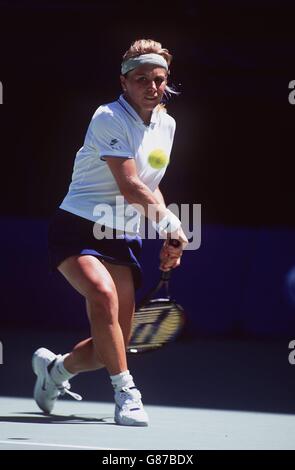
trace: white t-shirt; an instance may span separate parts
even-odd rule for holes
[[[109,227],[136,233],[139,231],[140,214],[124,199],[105,159],[106,156],[121,158],[134,158],[139,179],[153,191],[157,188],[166,170],[169,161],[175,130],[175,120],[165,112],[157,109],[153,111],[150,124],[146,126],[137,113],[121,95],[117,101],[100,106],[94,114],[88,128],[83,147],[77,152],[74,164],[72,179],[68,192],[60,206],[60,208],[87,219]],[[151,155],[156,157],[159,153],[163,157],[159,165],[155,164]],[[163,167],[159,168],[163,163]]]

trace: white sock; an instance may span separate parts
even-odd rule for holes
[[[65,368],[63,363],[65,358],[70,354],[68,353],[62,356],[57,358],[54,363],[54,364],[49,372],[51,377],[56,384],[61,384],[61,383],[70,379],[76,375],[71,373]]]
[[[133,378],[129,371],[129,369],[118,374],[109,376],[111,377],[111,382],[115,391],[120,390],[124,387],[130,388],[135,386],[133,380]]]

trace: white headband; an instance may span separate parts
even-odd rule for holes
[[[168,72],[168,65],[165,59],[161,55],[154,53],[150,53],[148,54],[143,54],[139,56],[128,59],[122,63],[121,68],[121,74],[124,75],[130,71],[141,65],[146,64],[158,65],[159,66],[165,68]]]

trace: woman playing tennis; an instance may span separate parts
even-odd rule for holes
[[[160,269],[169,270],[179,265],[183,249],[187,241],[179,219],[166,208],[159,186],[168,162],[174,137],[175,122],[161,103],[168,89],[167,82],[172,55],[157,42],[143,39],[134,42],[123,56],[120,79],[123,93],[116,101],[100,106],[94,114],[88,128],[83,146],[76,155],[71,183],[67,193],[51,221],[49,232],[49,251],[52,270],[57,269],[66,279],[85,299],[92,336],[78,343],[71,352],[63,355],[57,355],[45,348],[39,348],[33,355],[33,369],[37,377],[34,393],[34,397],[39,407],[46,413],[51,413],[57,398],[67,393],[78,399],[82,397],[71,392],[69,380],[78,373],[106,367],[114,390],[115,408],[115,423],[123,425],[148,426],[148,417],[142,405],[141,396],[128,369],[126,353],[135,306],[135,290],[140,286],[141,270],[138,259],[141,248],[139,229],[140,212],[151,219],[158,232],[177,239],[181,242],[178,247],[170,246],[166,238],[160,253]],[[130,207],[136,207],[136,212],[130,224]],[[160,153],[163,164],[155,164],[155,159]]]

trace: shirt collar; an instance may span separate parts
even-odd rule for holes
[[[122,93],[118,100],[119,104],[123,107],[126,112],[133,117],[134,120],[145,127],[150,127],[144,123],[142,119],[135,110],[127,101],[124,97]],[[150,123],[154,125],[158,122],[158,113],[159,113],[158,109],[154,109],[151,116],[151,119]]]

